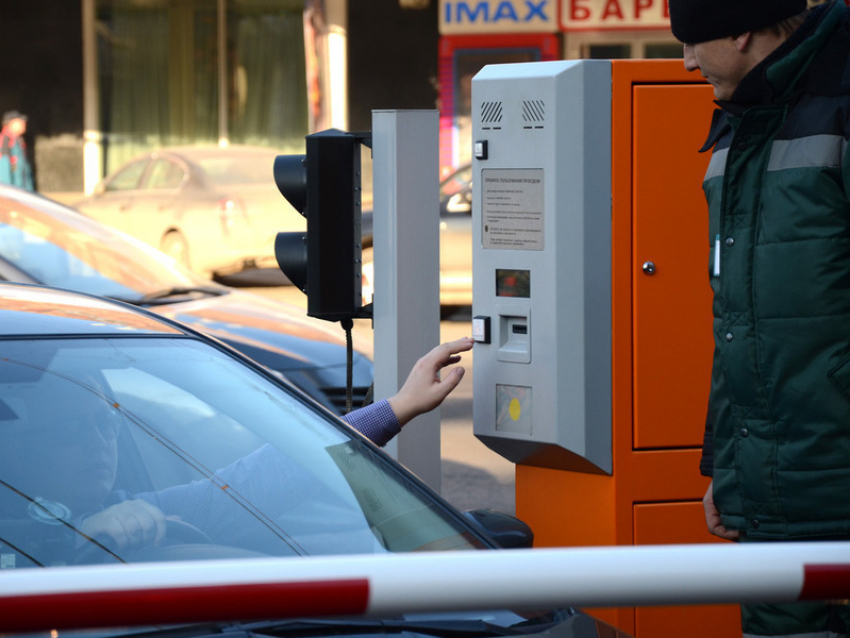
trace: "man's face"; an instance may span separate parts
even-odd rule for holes
[[[684,64],[687,71],[700,71],[702,75],[714,88],[715,99],[730,101],[733,94],[739,83],[751,68],[749,60],[739,49],[733,36],[694,44],[684,44]]]

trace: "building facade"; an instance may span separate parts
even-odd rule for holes
[[[289,153],[303,148],[303,138],[309,131],[347,126],[346,0],[34,0],[26,3],[2,0],[0,10],[6,33],[3,43],[5,64],[0,77],[0,109],[18,109],[30,117],[27,136],[35,167],[37,189],[43,192],[90,192],[104,175],[137,153],[157,147],[184,144],[249,144],[269,146]]]
[[[0,42],[5,62],[0,73],[0,110],[18,109],[29,116],[27,139],[34,162],[37,189],[47,193],[89,193],[105,174],[140,151],[174,144],[257,144],[293,153],[302,149],[305,134],[331,127],[357,131],[370,129],[372,109],[440,109],[442,172],[468,161],[470,77],[489,63],[581,58],[681,57],[681,47],[670,35],[665,0],[293,0],[0,0],[0,12],[7,36]]]

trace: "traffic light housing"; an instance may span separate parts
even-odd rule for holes
[[[308,296],[307,315],[330,321],[340,321],[369,315],[362,305],[361,160],[361,145],[371,146],[371,135],[330,130],[306,136],[306,155],[280,155],[274,161],[274,179],[281,193],[307,220],[307,231],[278,233],[275,242],[275,254],[279,266],[288,279]]]

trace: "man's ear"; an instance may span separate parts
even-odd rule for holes
[[[739,52],[745,52],[751,44],[752,40],[753,32],[749,31],[741,34],[733,38],[735,45]]]

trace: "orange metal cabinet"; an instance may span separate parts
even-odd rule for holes
[[[741,634],[738,606],[712,605],[708,606],[644,607],[635,609],[635,635],[644,637],[667,636],[698,636],[731,637]],[[634,544],[648,545],[696,542],[706,537],[702,503],[690,501],[680,502],[638,504],[634,506]]]
[[[712,89],[697,75],[684,72],[682,61],[617,61],[613,62],[612,173],[613,474],[604,476],[518,465],[516,472],[517,514],[534,528],[537,546],[617,545],[710,542],[716,539],[706,532],[701,501],[709,481],[698,470],[709,383],[712,347],[707,216],[701,185],[710,155],[697,153],[706,137],[714,107]],[[692,606],[592,610],[603,619],[640,638],[733,636],[739,623],[737,606]]]

